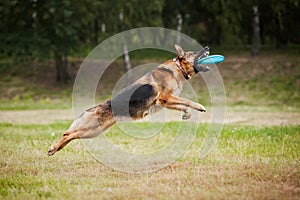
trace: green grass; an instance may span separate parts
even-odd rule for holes
[[[186,154],[168,167],[148,174],[133,174],[116,171],[105,166],[95,160],[84,148],[80,141],[73,141],[65,148],[52,157],[46,157],[47,148],[58,139],[63,131],[69,126],[70,122],[66,121],[47,125],[16,125],[5,123],[0,124],[0,199],[7,199],[92,199],[212,199],[299,199],[300,191],[300,126],[255,127],[251,126],[225,126],[216,148],[204,159],[199,159],[199,151],[209,124],[202,124],[197,131],[196,137]],[[146,149],[159,148],[176,135],[176,129],[181,125],[177,122],[171,122],[164,125],[162,133],[149,138]],[[121,132],[118,126],[114,126],[106,133],[106,137],[129,151],[142,145],[137,140]],[[154,128],[148,123],[130,123],[127,128],[133,128],[137,126],[148,128]]]
[[[32,100],[33,99],[22,100],[14,99],[10,100],[6,99],[2,99],[0,102],[0,110],[29,110],[54,109],[71,109],[71,100],[67,99],[63,100],[64,99],[54,99],[44,98],[46,99]]]
[[[20,125],[5,123],[0,123],[0,199],[167,199],[300,199],[300,125],[263,127],[247,126],[225,126],[215,149],[205,159],[199,159],[199,152],[208,129],[208,124],[200,124],[195,139],[183,156],[169,166],[149,174],[135,174],[120,172],[109,168],[100,163],[84,149],[84,145],[79,141],[74,141],[53,157],[47,157],[46,153],[48,149],[70,125],[71,121],[61,121],[56,123],[43,125],[32,124]],[[211,47],[211,54],[225,54],[225,62],[217,65],[225,84],[227,108],[228,112],[258,112],[262,113],[299,112],[300,106],[300,72],[299,47],[275,50],[264,47],[258,57],[250,57],[250,47]],[[0,61],[0,110],[71,109],[73,81],[82,60],[77,58],[71,58],[70,74],[72,79],[66,84],[55,82],[55,66],[53,61],[46,62],[16,63],[9,59]],[[179,123],[171,122],[160,127],[160,123],[125,123],[122,127],[114,126],[105,135],[109,140],[125,151],[140,153],[145,153],[158,150],[169,144],[176,136]],[[97,103],[110,97],[116,82],[125,72],[123,60],[119,59],[110,66],[101,79],[101,83],[97,89]],[[154,62],[161,63],[175,55],[161,50],[146,49],[130,52],[132,65],[137,66]],[[198,96],[198,101],[209,109],[210,97],[205,84],[199,76],[190,81]],[[137,139],[127,134],[143,135],[148,139]],[[160,134],[150,135],[161,128]],[[122,131],[125,126],[128,134]]]
[[[50,87],[37,84],[22,78],[9,75],[0,79],[0,110],[28,110],[51,109],[70,109],[72,102],[72,87],[65,85],[58,86],[54,84]]]
[[[300,104],[300,66],[299,47],[292,47],[274,50],[267,47],[262,48],[261,53],[256,57],[250,57],[250,47],[239,48],[211,47],[211,54],[223,54],[225,57],[225,62],[218,64],[218,68],[222,76],[226,92],[226,102],[228,106],[250,106],[255,107],[260,106],[275,107],[279,110],[299,110]],[[80,58],[70,58],[71,65],[69,69],[71,78],[67,84],[55,82],[56,73],[54,61],[45,62],[39,62],[35,61],[31,63],[21,64],[16,64],[10,59],[0,61],[0,71],[2,75],[0,78],[0,110],[14,110],[51,109],[55,108],[60,109],[70,108],[71,102],[73,85],[77,71],[82,61]],[[97,99],[96,102],[106,99],[111,96],[116,83],[125,74],[124,61],[120,58],[112,63],[102,76],[96,92]],[[161,63],[173,57],[174,55],[165,51],[150,49],[131,51],[131,61],[133,67],[151,63]],[[189,81],[198,96],[199,102],[206,105],[210,104],[210,97],[209,92],[205,84],[200,75]]]

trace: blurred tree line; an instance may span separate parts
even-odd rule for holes
[[[176,29],[179,14],[182,20],[182,26],[181,31],[203,44],[216,45],[251,45],[253,40],[254,20],[253,5],[258,7],[260,35],[260,41],[262,45],[270,45],[276,47],[280,47],[291,44],[299,45],[300,41],[299,32],[300,28],[299,23],[300,15],[299,0],[212,0],[153,0],[149,1],[143,0],[59,0],[1,0],[0,5],[0,53],[1,58],[7,57],[20,58],[49,58],[55,60],[57,69],[57,80],[65,80],[69,77],[67,71],[68,57],[83,49],[91,49],[104,39],[123,30],[146,26],[155,26]]]

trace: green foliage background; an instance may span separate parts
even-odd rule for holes
[[[161,0],[145,1],[133,0],[129,1],[121,0],[86,0],[78,1],[64,0],[40,1],[36,0],[26,1],[19,1],[3,0],[0,4],[0,11],[1,17],[0,26],[1,56],[36,56],[48,58],[73,54],[82,46],[91,48],[107,37],[120,31],[138,27],[155,26],[177,29],[177,15],[181,13],[183,20],[183,32],[198,40],[199,42],[220,45],[248,45],[252,43],[253,27],[253,15],[252,6],[257,5],[259,9],[262,44],[281,46],[291,44],[300,44],[298,33],[300,29],[299,22],[299,0],[266,0],[262,1],[248,0],[243,1],[233,0],[217,0],[213,1],[203,0]],[[120,21],[120,12],[124,17]]]

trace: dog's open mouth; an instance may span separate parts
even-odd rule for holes
[[[201,72],[205,72],[209,71],[210,68],[209,67],[202,64],[198,64],[198,60],[199,60],[205,57],[209,56],[209,48],[207,45],[206,47],[202,49],[202,50],[198,52],[194,59],[194,62],[193,62],[196,73]]]

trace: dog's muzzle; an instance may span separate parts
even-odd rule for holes
[[[200,64],[198,64],[198,60],[203,58],[209,56],[209,48],[207,45],[205,48],[198,52],[194,59],[193,63],[194,67],[196,73],[201,72],[205,72],[209,71],[210,68],[207,66]]]

